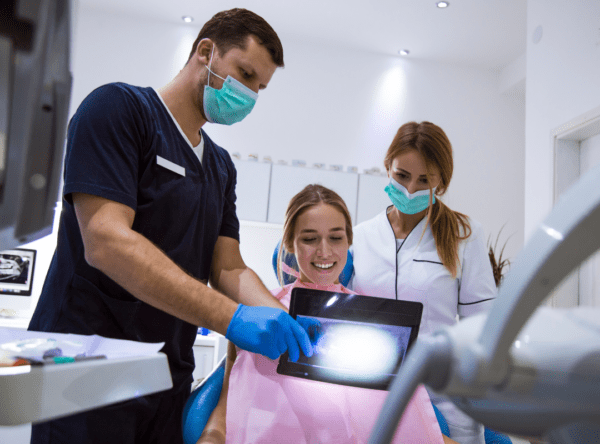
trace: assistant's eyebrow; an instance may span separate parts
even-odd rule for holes
[[[413,175],[409,172],[401,168],[395,168],[395,171],[393,172],[397,173],[401,172],[407,175],[411,176]],[[427,174],[423,174],[418,177],[424,178],[423,177],[427,178]]]

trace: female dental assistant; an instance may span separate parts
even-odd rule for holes
[[[430,122],[410,122],[400,127],[383,161],[391,181],[385,189],[393,205],[372,219],[359,224],[354,231],[354,241],[351,251],[354,263],[354,274],[348,287],[360,294],[422,302],[424,306],[420,334],[429,334],[443,326],[455,324],[458,318],[473,315],[489,309],[496,295],[496,288],[481,225],[467,216],[452,210],[436,198],[444,194],[448,187],[453,172],[452,147],[444,131]],[[463,444],[484,443],[483,427],[461,412],[447,399],[430,392],[433,403],[442,411],[449,425],[451,438]]]

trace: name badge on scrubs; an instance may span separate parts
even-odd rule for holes
[[[157,156],[157,164],[173,172],[182,176],[185,176],[185,168],[170,161],[158,155]]]

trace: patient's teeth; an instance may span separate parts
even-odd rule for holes
[[[323,269],[327,269],[331,268],[334,264],[335,263],[323,264],[319,264],[316,263],[312,264],[319,268]]]

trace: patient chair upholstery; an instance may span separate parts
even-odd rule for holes
[[[185,406],[182,421],[184,444],[195,444],[201,435],[213,410],[216,406],[220,396],[224,378],[225,364],[226,357],[223,358],[215,369],[197,388],[193,390]],[[511,440],[506,436],[485,428],[485,438],[486,444],[510,444]],[[346,286],[352,277],[353,269],[353,260],[349,251],[347,262],[339,278],[341,284]],[[451,438],[446,420],[434,404],[434,410],[443,434]],[[277,275],[277,259],[281,241],[275,247],[272,263],[275,274]],[[289,267],[297,270],[297,264],[293,255],[288,255],[286,262]],[[289,284],[295,279],[284,273],[284,284]]]
[[[193,390],[185,405],[182,418],[183,438],[185,444],[195,444],[201,435],[213,410],[214,410],[218,402],[223,384],[224,376],[226,355],[211,373]]]

